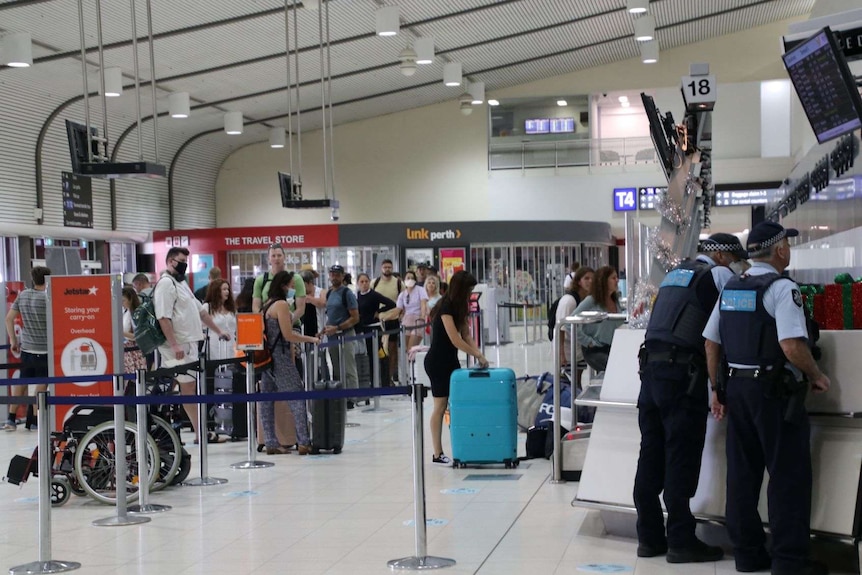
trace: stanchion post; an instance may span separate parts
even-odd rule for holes
[[[170,510],[172,507],[167,505],[149,504],[149,471],[146,456],[142,460],[139,456],[139,476],[143,478],[139,482],[139,503],[128,507],[128,512],[135,514],[154,514]],[[146,453],[146,449],[148,430],[148,417],[146,404],[141,403],[136,406],[137,414],[137,454]],[[145,396],[146,369],[139,369],[136,373],[136,397],[140,398]],[[182,453],[176,453],[174,457],[181,457]]]
[[[501,304],[497,303],[495,309],[495,328],[496,336],[495,347],[499,348],[502,345],[500,340],[501,336],[500,325],[500,316],[499,312]]]
[[[256,445],[257,441],[255,420],[256,402],[250,399],[247,403],[247,460],[240,462],[231,464],[231,468],[238,469],[258,469],[271,467],[275,465],[273,462],[256,460]],[[255,370],[254,365],[254,351],[247,351],[246,356],[246,392],[250,395],[254,393]]]
[[[50,436],[50,426],[46,416],[38,427],[38,446],[37,450],[39,481],[39,552],[38,561],[9,568],[10,575],[23,575],[49,573],[59,573],[79,569],[82,565],[77,562],[52,560],[51,495],[51,474],[52,450]],[[48,410],[47,398],[48,392],[37,392],[37,407],[40,413],[47,414]]]
[[[407,365],[407,338],[404,326],[402,325],[399,331],[399,357],[398,355],[399,363],[398,367],[399,375],[399,380],[402,385],[407,385],[408,380]]]
[[[372,373],[372,389],[378,389],[381,387],[380,376],[380,359],[378,355],[379,343],[379,330],[375,327],[372,336],[372,348],[373,352],[369,359],[371,363]],[[390,413],[390,409],[380,407],[380,395],[374,395],[372,407],[361,410],[364,412],[369,412]]]
[[[412,390],[413,408],[412,412],[413,430],[414,514],[415,556],[391,560],[387,563],[391,570],[423,570],[436,569],[454,566],[457,562],[453,559],[437,557],[427,555],[426,510],[425,501],[424,468],[423,402],[426,392],[424,386],[420,383],[413,383]]]
[[[207,486],[223,484],[229,481],[224,478],[210,477],[208,473],[208,418],[206,404],[201,404],[198,398],[198,429],[199,441],[200,477],[183,483],[184,486]],[[202,358],[195,372],[196,386],[196,392],[199,398],[205,395],[205,360]]]
[[[562,368],[561,347],[558,343],[553,346],[554,360],[554,381],[553,400],[554,410],[552,430],[553,434],[553,478],[551,482],[553,484],[566,483],[562,478],[561,422],[561,411],[560,407],[561,395],[561,372]],[[559,342],[566,324],[561,321],[555,328],[555,340]]]
[[[339,371],[340,385],[341,389],[347,389],[347,381],[345,359],[345,354],[344,344],[345,344],[343,332],[336,335],[338,339],[337,350],[338,348],[339,366]]]
[[[114,448],[116,499],[116,516],[93,521],[93,526],[124,526],[145,523],[152,520],[148,517],[130,517],[127,513],[127,483],[126,478],[128,470],[126,456],[127,454],[124,405],[117,403],[114,406]],[[124,380],[122,375],[113,375],[114,397],[123,397]],[[147,456],[146,445],[143,452],[139,452],[136,444],[137,460],[144,459],[143,468],[147,469],[145,461]],[[140,472],[141,463],[139,461],[139,482],[148,482],[149,476],[141,477]]]

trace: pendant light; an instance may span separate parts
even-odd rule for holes
[[[649,0],[627,0],[627,9],[629,13],[634,14],[642,14],[648,12],[649,6]]]
[[[188,92],[174,92],[169,95],[169,112],[171,117],[179,119],[189,117],[190,113],[190,101]]]
[[[397,35],[400,28],[400,15],[398,6],[385,6],[378,9],[375,14],[376,30],[377,35],[384,37]]]
[[[415,40],[413,47],[417,56],[416,60],[416,64],[421,65],[428,65],[433,63],[435,55],[434,38],[432,37],[422,37]]]
[[[121,68],[117,67],[104,68],[104,95],[107,97],[117,97],[122,96],[123,90],[123,80]]]
[[[12,33],[8,33],[0,37],[0,65],[18,68],[30,67],[32,64],[32,48],[31,35],[27,32],[16,32]]]
[[[243,119],[242,112],[233,111],[235,112],[228,112],[224,114],[224,126],[225,132],[229,135],[239,135],[243,133]]]
[[[461,85],[462,77],[462,65],[458,62],[451,62],[444,65],[443,78],[444,84],[449,87],[457,87]]]
[[[655,18],[651,15],[647,15],[634,20],[635,39],[639,42],[644,42],[652,40],[655,38],[655,25],[656,27]]]
[[[274,149],[280,149],[285,147],[286,140],[285,131],[283,127],[271,127],[269,134],[269,139],[270,147]]]
[[[401,73],[405,76],[409,77],[414,75],[417,69],[417,55],[413,48],[407,46],[399,53],[399,59],[401,62],[400,66]]]
[[[657,41],[653,40],[651,41],[640,43],[640,49],[642,61],[645,64],[652,64],[657,62],[659,57],[659,46]]]
[[[484,103],[485,97],[485,82],[474,82],[469,85],[468,90],[469,94],[472,96],[471,105],[480,105]]]

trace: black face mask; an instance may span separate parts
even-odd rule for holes
[[[188,265],[187,262],[182,262],[176,261],[175,271],[178,276],[180,276],[184,277],[187,270]]]

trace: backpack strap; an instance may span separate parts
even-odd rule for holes
[[[376,290],[377,286],[378,286],[380,281],[381,281],[381,278],[378,276],[374,281],[372,284],[372,290]]]
[[[278,300],[270,299],[260,313],[261,313],[264,319],[264,325],[263,330],[265,336],[266,330],[266,314],[271,306],[275,304]],[[271,345],[267,342],[266,347],[270,352],[281,342],[283,338],[280,327],[279,326],[279,331],[277,336]],[[265,341],[267,339],[264,337]]]

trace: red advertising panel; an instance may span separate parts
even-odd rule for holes
[[[466,248],[439,248],[439,268],[438,272],[442,280],[448,282],[450,281],[455,272],[466,269]]]
[[[51,324],[50,336],[52,377],[72,376],[81,377],[80,381],[73,384],[57,384],[53,393],[57,396],[113,396],[113,386],[111,381],[88,381],[86,377],[114,373],[115,361],[115,317],[112,308],[112,284],[115,276],[103,275],[86,276],[48,276],[49,313]],[[58,405],[56,411],[56,428],[61,429],[66,414],[72,406]]]
[[[5,282],[6,304],[4,315],[7,314],[19,293],[25,289],[25,283],[18,281]],[[20,364],[20,354],[16,354],[9,349],[6,355],[6,362],[12,364]],[[22,316],[18,314],[15,320],[15,331],[19,342],[23,324]],[[18,369],[10,368],[7,372],[6,378],[15,378],[20,377]],[[8,333],[4,344],[9,344]]]

